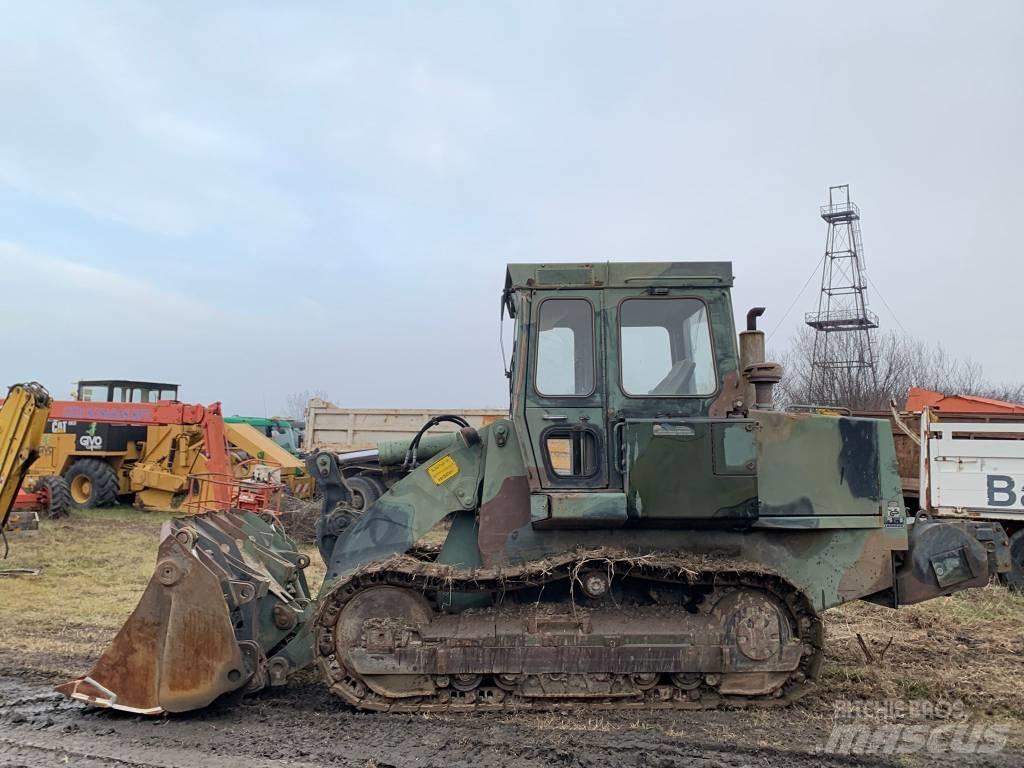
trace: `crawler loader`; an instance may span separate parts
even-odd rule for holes
[[[509,416],[478,429],[443,414],[428,421],[413,439],[354,454],[314,453],[306,461],[324,496],[317,534],[328,575],[314,600],[302,572],[309,561],[272,521],[232,510],[174,521],[161,542],[155,574],[134,614],[89,675],[58,688],[77,700],[148,714],[196,709],[227,693],[283,684],[298,669],[311,666],[338,698],[359,709],[398,712],[476,711],[575,705],[602,708],[697,708],[792,701],[810,688],[823,662],[822,611],[858,598],[897,608],[982,584],[1009,566],[1006,536],[991,523],[906,518],[890,429],[882,420],[772,409],[772,389],[782,369],[765,361],[757,308],[747,315],[747,329],[736,337],[730,295],[733,275],[729,263],[510,264],[500,305],[514,322]],[[456,348],[439,355],[438,368],[463,364]],[[459,428],[452,434],[429,433],[447,419]]]

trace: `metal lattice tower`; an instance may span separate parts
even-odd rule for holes
[[[860,226],[860,210],[850,199],[848,184],[829,187],[829,203],[820,207],[820,216],[828,225],[818,310],[805,315],[805,323],[816,330],[808,392],[823,404],[863,407],[858,396],[877,388],[877,376],[871,330],[878,328],[878,317],[868,309],[867,289]]]

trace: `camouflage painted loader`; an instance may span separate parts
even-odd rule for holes
[[[809,689],[823,658],[822,611],[857,598],[895,607],[985,584],[1009,564],[1005,534],[989,523],[906,520],[889,425],[883,421],[771,410],[771,391],[782,370],[764,360],[764,341],[753,310],[737,345],[730,300],[731,268],[727,263],[510,265],[501,305],[515,321],[510,417],[477,429],[462,423],[455,434],[431,435],[432,419],[410,443],[381,443],[377,450],[345,455],[314,453],[306,463],[325,496],[318,532],[328,575],[315,603],[301,574],[305,559],[280,532],[256,516],[218,513],[175,522],[163,540],[156,574],[137,611],[91,674],[60,689],[78,699],[140,712],[181,711],[204,705],[225,692],[285,683],[292,672],[313,664],[330,690],[355,708],[409,712],[545,707],[571,701],[599,707],[704,707],[751,702],[786,703]]]

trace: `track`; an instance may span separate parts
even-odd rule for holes
[[[572,705],[598,710],[675,709],[711,709],[723,706],[786,705],[808,691],[822,664],[823,625],[805,596],[776,574],[750,563],[711,558],[599,551],[567,554],[560,558],[500,569],[461,570],[404,556],[360,570],[335,586],[322,602],[315,623],[315,652],[320,672],[332,691],[350,704],[366,710],[415,713],[544,710]],[[482,595],[493,605],[470,608],[456,615],[445,610],[449,602]]]

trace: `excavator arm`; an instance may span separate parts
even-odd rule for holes
[[[35,382],[13,385],[0,408],[0,516],[0,532],[6,527],[23,481],[31,464],[35,459],[42,440],[52,401],[46,389]]]

